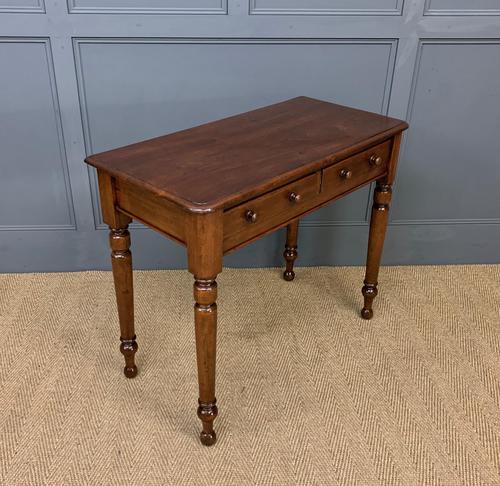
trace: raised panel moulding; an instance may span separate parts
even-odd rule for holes
[[[197,14],[209,15],[213,14],[226,15],[228,10],[227,0],[124,0],[67,0],[69,13],[79,14],[92,13],[123,14]]]
[[[376,2],[373,0],[288,0],[284,1],[280,0],[250,0],[250,14],[261,15],[313,15],[326,16],[330,15],[345,16],[381,16],[402,15],[404,0],[379,0]]]
[[[473,2],[469,0],[426,0],[424,8],[424,16],[496,16],[500,15],[500,0],[477,0]]]
[[[0,14],[3,13],[45,13],[45,5],[44,0],[25,0],[21,1],[17,0],[0,0]]]

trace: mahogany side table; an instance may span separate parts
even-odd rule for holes
[[[217,297],[216,277],[222,270],[223,255],[281,227],[287,226],[284,279],[294,280],[294,262],[297,257],[298,218],[371,182],[376,181],[370,227],[366,272],[363,289],[364,305],[360,315],[367,320],[373,316],[372,303],[377,294],[377,282],[402,132],[409,126],[403,121],[310,98],[300,97],[194,128],[87,157],[86,162],[97,168],[103,219],[110,228],[111,255],[121,334],[121,351],[125,359],[124,375],[132,379],[137,373],[134,356],[138,348],[134,328],[132,269],[128,226],[133,218],[187,247],[189,271],[194,275],[194,306],[199,395],[197,415],[202,420],[201,443],[212,446],[216,440],[213,422],[217,415],[215,388]]]

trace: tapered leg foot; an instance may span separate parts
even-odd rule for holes
[[[135,365],[131,366],[133,367],[129,367],[125,366],[124,369],[124,375],[128,378],[133,378],[137,376],[138,370],[137,366]]]
[[[215,431],[212,430],[211,432],[202,431],[200,434],[200,440],[203,445],[207,446],[211,446],[215,444],[216,442],[216,435]]]
[[[285,259],[286,263],[286,268],[283,274],[284,280],[289,281],[293,281],[295,277],[295,272],[293,271],[294,263],[298,256],[297,248],[298,232],[298,227],[299,221],[297,220],[287,225],[287,235],[285,249],[283,255]]]
[[[216,441],[216,434],[213,428],[213,422],[217,416],[218,412],[217,407],[215,404],[215,400],[211,403],[204,403],[199,400],[199,405],[197,413],[201,421],[202,421],[203,429],[200,433],[200,440],[203,445],[208,446],[214,445]]]
[[[373,311],[372,306],[374,298],[376,297],[378,292],[376,285],[365,284],[362,289],[362,293],[364,297],[364,306],[361,312],[362,319],[370,320],[373,316]]]
[[[367,259],[365,279],[362,291],[364,299],[364,305],[361,311],[361,318],[368,320],[373,318],[373,302],[378,293],[377,287],[378,283],[378,277],[385,236],[388,220],[389,207],[392,193],[391,185],[378,181],[376,187],[374,194],[374,200],[371,217]]]
[[[123,355],[125,359],[124,375],[128,378],[133,378],[138,374],[138,369],[134,361],[134,357],[137,350],[138,346],[135,340],[135,335],[133,340],[125,340],[121,338],[120,350]]]

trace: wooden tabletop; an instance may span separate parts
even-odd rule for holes
[[[105,171],[118,178],[125,179],[193,211],[209,211],[222,207],[228,207],[321,168],[386,138],[409,127],[404,121],[306,97],[299,97],[287,101],[175,133],[90,156],[85,161],[91,165]]]

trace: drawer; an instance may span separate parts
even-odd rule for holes
[[[256,237],[282,225],[317,205],[317,200],[320,187],[321,176],[318,172],[237,206],[228,210],[224,214],[224,251],[229,250]]]
[[[364,151],[325,169],[323,173],[322,199],[328,199],[352,190],[377,177],[382,175],[387,172],[391,150],[391,139],[368,150]]]

